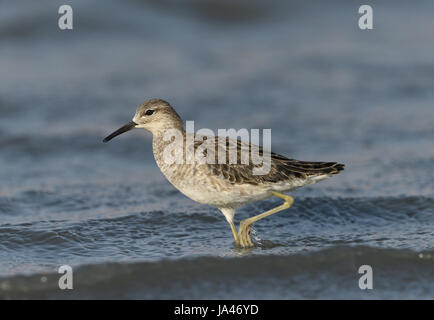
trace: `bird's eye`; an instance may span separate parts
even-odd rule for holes
[[[154,110],[149,109],[144,113],[149,116],[153,114],[154,112]]]

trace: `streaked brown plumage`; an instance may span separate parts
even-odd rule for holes
[[[306,179],[311,176],[315,176],[329,174],[336,174],[343,170],[346,165],[335,162],[316,162],[302,161],[291,159],[273,152],[270,153],[271,161],[270,173],[263,175],[252,175],[253,167],[260,167],[256,164],[254,164],[249,157],[249,164],[241,164],[241,154],[243,146],[249,148],[249,156],[253,145],[244,143],[239,140],[226,138],[226,144],[222,147],[221,137],[210,137],[207,139],[214,139],[214,148],[215,164],[208,164],[213,174],[227,180],[232,184],[246,184],[257,185],[263,183],[274,183],[294,179]],[[237,160],[235,164],[229,164],[229,156],[230,142],[236,141]],[[226,151],[226,163],[222,164],[218,163],[217,150],[219,146]],[[258,155],[263,156],[264,152],[262,146],[253,146],[258,149]],[[195,141],[195,151],[203,142],[201,138],[200,141]]]

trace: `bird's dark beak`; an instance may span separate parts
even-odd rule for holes
[[[131,121],[106,137],[103,141],[105,143],[109,141],[115,137],[123,133],[131,130],[134,129],[137,124],[133,121]]]

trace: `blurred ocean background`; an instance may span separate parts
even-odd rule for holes
[[[0,299],[29,298],[69,299],[105,298],[318,299],[434,299],[434,1],[369,1],[374,10],[374,30],[362,31],[358,27],[360,1],[273,1],[247,0],[83,1],[1,1],[0,6]],[[169,101],[185,120],[195,120],[195,128],[272,128],[272,151],[301,160],[345,162],[346,171],[323,182],[294,191],[294,207],[254,224],[257,246],[248,250],[235,249],[229,226],[219,210],[189,200],[167,182],[154,163],[150,134],[137,129],[105,145],[101,139],[128,121],[140,102],[153,96]],[[59,7],[69,3],[74,11],[74,31],[60,31],[57,25]],[[276,198],[243,207],[236,215],[237,221],[280,204]],[[74,271],[74,289],[63,291],[58,288],[58,266],[71,265]],[[358,268],[366,264],[373,267],[374,290],[360,290]]]

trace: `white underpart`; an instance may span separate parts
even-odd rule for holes
[[[231,208],[219,208],[220,210],[223,214],[228,222],[231,223],[233,222],[235,213],[235,209]]]

